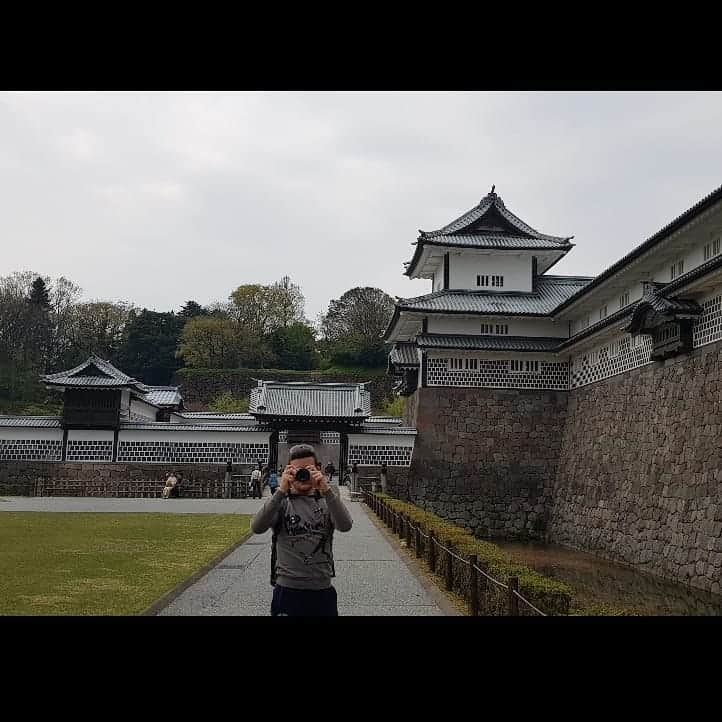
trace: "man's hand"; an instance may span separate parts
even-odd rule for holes
[[[319,492],[323,494],[327,492],[330,487],[328,482],[324,474],[318,468],[310,469],[311,479],[315,488],[319,490]]]
[[[295,470],[293,466],[289,464],[285,467],[278,487],[281,492],[286,493],[288,492],[294,479]]]

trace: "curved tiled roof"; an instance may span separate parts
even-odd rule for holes
[[[41,377],[45,383],[55,386],[81,387],[88,388],[98,387],[107,388],[120,388],[127,387],[144,393],[142,383],[124,373],[105,360],[93,353],[86,361],[69,370],[51,374],[47,374]],[[81,374],[81,372],[89,369],[100,373]]]
[[[563,243],[567,242],[570,237],[560,237],[542,234],[524,222],[517,216],[507,209],[502,199],[493,190],[482,198],[479,204],[439,230],[428,232],[421,232],[424,237],[454,234],[481,220],[488,213],[494,209],[509,223],[521,233],[529,238],[543,239]]]
[[[361,383],[331,383],[279,382],[263,381],[250,392],[249,412],[258,417],[283,417],[363,419],[369,416],[371,407],[370,394]]]
[[[146,393],[144,400],[159,407],[164,405],[171,406],[181,405],[182,398],[177,387],[165,386],[143,386],[142,388]]]
[[[121,430],[149,430],[179,432],[195,431],[232,432],[265,432],[270,430],[266,427],[258,425],[250,426],[235,425],[229,424],[206,424],[198,423],[188,424],[182,423],[154,422],[125,422],[120,424]]]
[[[2,415],[0,418],[0,427],[26,427],[49,428],[61,428],[61,416],[20,416]]]
[[[364,433],[382,435],[417,435],[417,429],[410,427],[393,426],[378,428],[377,425],[371,424],[363,424],[360,428],[360,432]],[[355,429],[353,433],[358,433]]]
[[[670,318],[690,318],[700,315],[703,310],[695,301],[664,297],[660,289],[663,284],[649,284],[645,290],[642,298],[636,305],[625,331],[636,335],[642,328],[649,310],[660,316]]]
[[[418,358],[415,343],[405,343],[401,342],[395,344],[390,353],[390,362],[395,365],[408,366],[418,366]]]
[[[204,419],[217,419],[240,420],[255,420],[255,418],[252,414],[237,412],[214,412],[210,411],[198,412],[191,412],[183,411],[176,414],[182,417],[201,421]]]
[[[513,336],[425,334],[416,338],[419,347],[470,350],[508,351],[529,352],[554,352],[565,339],[564,338],[542,337]]]
[[[479,204],[439,230],[427,232],[420,229],[413,257],[406,265],[405,275],[412,275],[420,259],[425,245],[474,248],[529,250],[556,250],[565,253],[574,246],[570,242],[571,237],[559,237],[540,233],[507,209],[502,200],[493,190],[482,199]],[[489,215],[489,223],[483,224],[484,218]],[[500,219],[502,226],[498,225]]]
[[[440,245],[454,247],[483,248],[494,249],[541,250],[546,249],[559,250],[563,245],[560,241],[543,238],[533,238],[526,236],[505,235],[500,233],[467,233],[456,235],[426,236],[424,240],[425,244]]]
[[[393,327],[399,311],[404,310],[434,313],[463,313],[493,315],[522,315],[545,316],[553,312],[558,306],[587,285],[593,279],[584,277],[538,276],[536,292],[527,293],[513,292],[501,293],[490,291],[445,290],[419,297],[399,300],[389,330]]]

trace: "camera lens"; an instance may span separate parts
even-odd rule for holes
[[[295,481],[310,481],[310,474],[307,468],[299,468],[295,473]]]

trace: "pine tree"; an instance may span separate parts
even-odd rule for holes
[[[50,301],[49,292],[45,282],[42,277],[38,277],[33,281],[29,297],[30,302],[46,309],[50,309]]]
[[[193,300],[186,301],[186,303],[178,314],[181,318],[188,319],[198,316],[204,316],[208,315],[208,310]]]

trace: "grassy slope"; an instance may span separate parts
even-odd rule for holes
[[[252,516],[247,515],[119,513],[66,513],[2,512],[0,522],[0,615],[130,615],[139,613],[199,568],[217,556],[248,532]]]

